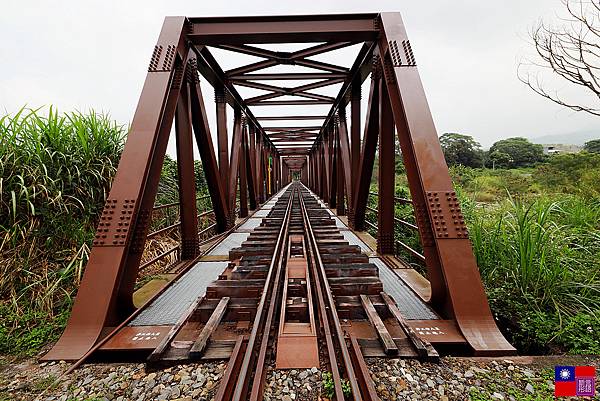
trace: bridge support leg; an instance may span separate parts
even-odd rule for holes
[[[345,182],[344,165],[342,161],[342,155],[340,139],[340,131],[339,124],[336,128],[336,167],[337,203],[336,207],[337,215],[340,216],[346,215],[345,194]],[[351,191],[350,189],[347,191]]]
[[[379,83],[381,79],[379,69],[374,67],[370,89],[369,99],[365,129],[359,166],[359,172],[358,176],[354,177],[356,189],[353,200],[353,213],[350,223],[353,229],[361,231],[365,229],[365,216],[370,187],[379,129],[379,109],[380,87]],[[378,63],[374,63],[376,67]]]
[[[249,184],[251,181],[251,185],[249,186],[250,192],[250,207],[252,210],[256,210],[257,206],[260,202],[259,203],[259,198],[257,180],[257,166],[256,159],[257,161],[256,150],[256,142],[255,127],[251,125],[248,128],[248,141],[247,146],[248,156],[248,160]]]
[[[197,78],[197,74],[193,75],[194,80],[190,83],[190,87],[192,110],[192,123],[198,148],[201,158],[207,184],[211,198],[217,226],[217,232],[223,232],[227,230],[228,226],[228,218],[229,214],[227,200],[224,186],[221,181],[210,130],[201,89],[200,84]]]
[[[234,121],[233,134],[231,148],[231,158],[229,166],[228,179],[228,186],[229,216],[229,221],[230,225],[234,224],[236,217],[235,213],[236,211],[236,207],[238,184],[240,161],[240,157],[242,144],[243,126],[245,123],[241,114],[241,110],[237,107],[234,111]]]
[[[394,254],[394,217],[395,155],[394,124],[392,112],[389,99],[384,84],[380,81],[379,114],[379,157],[378,180],[379,185],[378,208],[378,224],[377,249],[380,254]]]
[[[239,174],[240,196],[240,206],[239,217],[243,218],[248,216],[248,182],[247,149],[247,125],[244,124],[243,128],[241,141],[240,145],[241,149],[240,149]]]
[[[352,84],[351,90],[350,109],[350,153],[349,157],[351,172],[350,172],[352,179],[350,183],[351,187],[347,187],[346,189],[348,193],[356,194],[357,190],[357,186],[356,177],[358,177],[360,172],[361,146],[360,132],[361,126],[361,83],[359,80],[355,80]],[[349,217],[354,217],[354,205],[349,201]]]
[[[83,356],[100,338],[105,327],[118,325],[133,309],[132,295],[145,242],[161,170],[183,78],[189,49],[184,41],[186,19],[182,17],[166,17],[152,57],[142,92],[114,181],[103,211],[88,263],[64,333],[52,349],[43,359],[50,360],[76,360]]]
[[[180,206],[181,234],[181,259],[185,260],[195,258],[199,253],[198,226],[197,208],[196,205],[196,190],[194,172],[193,139],[192,140],[191,112],[189,98],[189,88],[187,84],[182,88],[177,108],[176,122],[176,140]]]
[[[408,180],[427,265],[432,292],[431,302],[450,317],[454,317],[462,333],[477,355],[489,355],[515,353],[514,349],[506,340],[497,328],[490,310],[458,200],[451,181],[416,65],[415,59],[400,15],[396,13],[381,13],[380,18],[381,32],[378,43],[383,65],[383,73],[392,106],[395,122],[406,168]]]

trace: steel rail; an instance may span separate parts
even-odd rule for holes
[[[316,294],[319,307],[319,315],[324,334],[332,377],[334,382],[334,389],[337,401],[343,401],[344,399],[336,353],[328,315],[323,293],[317,289],[321,289],[321,282],[316,267],[315,258],[312,247],[307,240],[307,252],[310,258],[311,274],[315,282]],[[304,206],[303,201],[301,204],[301,211]],[[305,222],[305,217],[302,212],[303,220]]]
[[[425,256],[420,253],[401,241],[397,240],[396,243],[396,244],[401,246],[415,257],[420,260],[420,261],[425,262]]]
[[[263,353],[263,342],[268,340],[270,326],[263,325],[263,315],[267,306],[267,296],[271,292],[271,300],[265,321],[271,321],[274,312],[276,292],[279,286],[279,279],[281,271],[281,257],[285,243],[291,212],[293,196],[290,196],[286,210],[277,239],[273,255],[260,299],[247,346],[237,379],[234,392],[232,398],[233,401],[241,401],[246,392],[250,377],[251,372],[250,365],[254,355],[254,349],[260,332],[263,336],[260,348],[261,352],[255,373],[255,376],[260,373],[258,369],[261,362],[264,364],[264,360],[266,352],[266,346]],[[272,287],[272,292],[268,290]],[[252,390],[254,394],[254,385]]]
[[[155,205],[153,208],[153,211],[158,210],[165,208],[176,206],[180,204],[180,202],[174,202],[172,203]],[[206,195],[198,197],[197,196],[196,201],[197,201],[210,198],[210,195]]]
[[[321,293],[327,301],[327,307],[329,311],[339,347],[345,367],[346,375],[351,387],[353,397],[355,401],[361,401],[362,397],[355,370],[345,338],[345,334],[341,326],[332,292],[327,279],[324,266],[306,207],[303,197],[300,195],[300,204],[305,226],[305,232],[308,239],[308,246],[314,256],[312,261],[313,268],[321,279],[321,284],[317,289],[317,293]],[[336,396],[340,401],[344,400],[343,393],[338,394],[336,387]]]
[[[418,230],[418,227],[415,225],[399,218],[395,217],[394,216],[394,221],[405,226],[415,230]],[[365,208],[370,211],[374,213],[378,213],[378,211],[377,209],[366,206]]]
[[[296,187],[292,186],[290,197],[282,225],[283,230],[282,243],[278,255],[274,254],[273,260],[277,256],[278,261],[275,280],[274,282],[275,286],[271,293],[271,298],[269,304],[269,308],[263,331],[259,352],[258,360],[256,364],[252,387],[250,397],[250,401],[262,401],[265,375],[265,364],[270,333],[276,308],[278,304],[277,300],[279,296],[282,270],[286,252],[286,246],[288,243],[288,236],[293,206],[294,195],[297,191]]]
[[[141,265],[140,266],[138,271],[140,272],[144,270],[151,265],[157,262],[168,255],[179,249],[180,249],[180,245],[177,245],[173,247],[151,259],[150,260],[145,262]]]
[[[412,200],[405,198],[394,196],[394,201],[399,203],[408,204],[412,204]],[[369,195],[377,196],[378,198],[379,194],[380,193],[373,192],[369,192]]]

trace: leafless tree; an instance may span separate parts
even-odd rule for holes
[[[526,73],[519,67],[519,79],[540,95],[556,103],[576,111],[581,111],[600,116],[600,0],[562,0],[568,14],[566,18],[561,18],[562,24],[558,26],[541,21],[534,26],[530,35],[540,60],[530,62],[538,72],[533,75],[529,69]],[[567,100],[564,96],[560,96],[557,90],[547,89],[540,78],[540,73],[544,70],[550,70],[552,74],[566,80],[577,87],[583,88],[592,100],[589,105]]]

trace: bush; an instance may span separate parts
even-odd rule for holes
[[[600,197],[600,154],[582,152],[575,154],[570,154],[556,155],[549,158],[548,162],[538,166],[534,174],[535,180],[550,191],[560,193],[570,193],[579,194],[586,197]]]
[[[60,114],[51,106],[45,116],[38,110],[21,109],[18,113],[0,118],[0,214],[2,240],[0,246],[0,350],[15,353],[35,353],[42,344],[56,336],[64,324],[74,291],[82,275],[87,258],[97,219],[109,190],[123,146],[124,129],[110,120],[108,116],[93,112]]]
[[[510,199],[498,206],[478,209],[469,223],[474,249],[493,312],[506,332],[520,352],[546,352],[554,348],[575,352],[591,352],[593,341],[600,341],[598,330],[577,332],[583,325],[596,328],[600,314],[600,273],[597,262],[600,251],[600,237],[597,229],[598,205],[574,196],[563,200],[548,198],[525,201]]]

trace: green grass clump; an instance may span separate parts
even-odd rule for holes
[[[563,198],[551,197],[525,200],[509,199],[491,208],[480,208],[469,223],[474,249],[492,308],[501,325],[521,352],[529,353],[567,351],[574,353],[598,353],[600,340],[600,271],[597,260],[600,255],[600,234],[598,206],[595,201],[573,196]]]
[[[453,166],[449,170],[468,225],[475,254],[492,310],[501,329],[522,354],[553,353],[600,354],[600,244],[600,155],[583,152],[579,154],[551,156],[535,167],[497,170]],[[396,240],[402,241],[418,251],[422,250],[417,233],[396,223],[395,228]],[[395,212],[396,217],[414,224],[414,212],[411,207],[396,203]],[[427,274],[424,264],[399,247],[396,252],[422,274]],[[396,175],[396,196],[409,197],[406,175]],[[377,225],[377,213],[367,212],[367,221]],[[377,196],[370,196],[369,207],[377,208]],[[375,174],[370,192],[378,192]],[[368,228],[369,232],[375,236],[376,230]]]
[[[123,146],[124,129],[110,120],[108,116],[93,112],[60,114],[51,106],[45,114],[42,110],[22,109],[14,115],[5,115],[0,120],[0,353],[34,354],[42,345],[59,334],[64,323],[73,293],[82,277],[97,219],[109,190]]]

